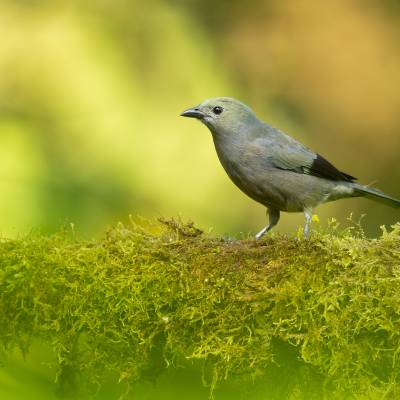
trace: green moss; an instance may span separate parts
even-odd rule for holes
[[[93,391],[110,372],[127,385],[146,379],[153,379],[162,371],[192,360],[202,363],[204,380],[212,388],[224,379],[273,379],[276,374],[288,374],[285,385],[290,388],[289,398],[311,398],[309,386],[313,383],[315,398],[351,396],[355,398],[399,397],[400,359],[400,223],[377,239],[366,239],[358,228],[340,231],[333,223],[326,232],[314,232],[309,241],[275,234],[261,241],[247,239],[230,242],[206,235],[190,224],[164,220],[160,224],[145,228],[136,224],[114,227],[100,240],[84,241],[65,231],[51,236],[33,234],[16,240],[4,239],[0,241],[0,341],[6,351],[18,346],[26,353],[32,340],[38,338],[50,344],[56,355],[60,387],[84,383]]]

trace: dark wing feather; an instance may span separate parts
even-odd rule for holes
[[[348,174],[341,172],[328,161],[317,153],[315,160],[314,158],[312,165],[308,168],[303,166],[303,171],[304,173],[323,178],[338,181],[347,181],[352,182],[356,180],[356,178]]]
[[[256,139],[254,143],[260,149],[264,149],[267,158],[271,164],[280,169],[289,170],[297,173],[310,175],[330,180],[339,181],[345,181],[352,182],[357,179],[350,175],[340,171],[324,158],[318,154],[315,153],[291,137],[277,129],[264,124],[262,129],[263,137]]]

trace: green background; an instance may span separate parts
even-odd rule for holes
[[[81,234],[91,236],[103,231],[106,225],[127,219],[129,214],[153,218],[176,215],[192,219],[206,230],[231,235],[258,231],[266,222],[264,209],[241,193],[229,180],[219,163],[208,130],[199,123],[179,117],[181,110],[214,96],[234,96],[249,104],[262,119],[284,130],[327,158],[340,169],[399,198],[400,100],[400,9],[394,1],[306,1],[297,2],[265,1],[145,1],[72,0],[67,2],[2,0],[0,9],[0,231],[7,236],[20,234],[38,227],[50,232],[66,221],[73,222]],[[381,224],[393,224],[397,219],[397,211],[357,198],[323,206],[317,211],[322,221],[331,216],[342,220],[352,212],[357,216],[366,213],[365,223],[368,234],[377,235]],[[304,219],[300,214],[284,214],[279,229],[284,232],[295,230]]]
[[[79,234],[86,237],[98,236],[109,225],[128,220],[129,214],[151,218],[179,215],[193,220],[203,229],[230,236],[257,232],[266,222],[264,209],[241,193],[228,179],[218,161],[208,130],[199,123],[179,117],[181,111],[209,97],[230,96],[238,98],[250,105],[262,119],[284,130],[327,158],[340,169],[399,198],[400,99],[400,5],[395,0],[340,0],[333,2],[305,0],[297,2],[274,0],[228,1],[104,0],[36,1],[2,0],[0,4],[0,216],[0,231],[3,236],[17,236],[36,229],[51,233],[66,222],[74,223]],[[52,391],[52,373],[42,366],[43,351],[35,351],[26,363],[14,357],[0,373],[1,399],[40,398]],[[377,236],[381,224],[391,225],[398,220],[398,211],[363,199],[353,199],[323,206],[317,210],[321,222],[332,216],[342,221],[352,212],[356,219],[366,213],[363,223],[368,236]],[[301,214],[284,214],[277,231],[293,233],[304,220]]]

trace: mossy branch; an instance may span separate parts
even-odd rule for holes
[[[301,366],[290,377],[293,393],[304,392],[306,379],[320,379],[319,388],[342,398],[344,392],[360,396],[399,395],[400,357],[400,223],[394,226],[389,234],[385,229],[380,239],[366,239],[358,229],[339,230],[331,226],[327,232],[314,232],[309,241],[275,234],[262,241],[247,239],[230,242],[206,235],[192,225],[170,220],[149,228],[134,224],[111,229],[101,240],[83,241],[66,232],[46,236],[33,234],[20,239],[2,239],[0,245],[0,340],[6,351],[18,345],[26,353],[33,338],[45,339],[52,347],[58,359],[58,379],[69,380],[79,371],[88,383],[100,383],[104,375],[110,371],[117,374],[121,382],[138,382],[186,360],[200,360],[204,367],[204,378],[212,387],[220,381],[235,376],[254,377],[270,374],[273,368],[285,368],[285,361]]]

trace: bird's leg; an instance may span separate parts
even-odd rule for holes
[[[267,211],[269,219],[269,224],[256,234],[255,239],[259,239],[274,227],[278,222],[280,218],[280,211],[277,209],[268,208]]]
[[[310,229],[310,225],[312,220],[313,210],[311,209],[305,209],[304,212],[305,217],[306,221],[304,228],[303,234],[305,238],[308,238]]]

